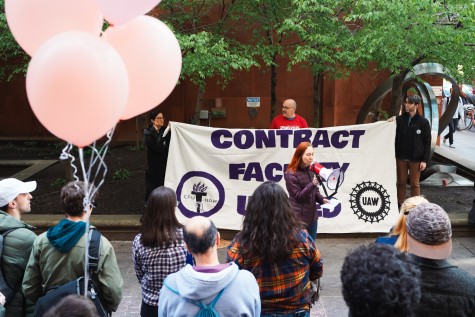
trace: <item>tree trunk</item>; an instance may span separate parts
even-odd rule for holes
[[[408,69],[405,69],[398,74],[393,76],[393,79],[391,95],[391,100],[389,112],[389,116],[395,116],[399,114],[403,101],[402,91],[404,80],[406,76],[409,71]]]
[[[270,112],[270,122],[272,121],[275,115],[276,95],[277,76],[276,63],[275,65],[276,59],[276,55],[275,53],[272,59],[271,70],[271,89],[270,93],[271,97]]]
[[[318,73],[313,75],[313,101],[314,105],[313,118],[313,127],[318,128],[321,126],[322,112],[322,101],[321,97],[323,85],[323,75],[322,73]]]
[[[197,99],[195,107],[195,114],[191,121],[192,124],[199,125],[200,123],[200,113],[203,101],[203,99],[205,92],[205,85],[199,85],[197,95]]]

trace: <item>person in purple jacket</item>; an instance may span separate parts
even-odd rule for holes
[[[328,203],[329,201],[320,194],[318,187],[318,181],[317,177],[310,167],[314,160],[314,150],[310,142],[301,142],[297,147],[284,175],[287,190],[289,194],[289,200],[293,210],[301,221],[305,223],[306,229],[311,237],[315,240],[317,231],[318,221],[317,207],[315,203]]]

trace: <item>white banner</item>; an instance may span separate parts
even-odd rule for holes
[[[320,129],[280,130],[254,129],[234,129],[214,128],[171,122],[171,138],[165,182],[165,186],[176,189],[178,202],[177,215],[180,222],[186,223],[187,219],[199,214],[211,218],[218,228],[240,230],[248,196],[263,182],[267,180],[277,182],[285,189],[284,173],[297,145],[303,141],[311,141],[315,150],[315,160],[326,168],[340,168],[344,173],[344,180],[329,204],[318,207],[319,217],[318,233],[387,232],[393,226],[398,216],[396,188],[396,169],[394,145],[396,124],[387,122]],[[329,197],[333,192],[325,187]],[[320,188],[320,192],[325,196],[324,188]]]

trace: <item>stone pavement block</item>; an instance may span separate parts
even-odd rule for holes
[[[323,305],[322,300],[320,300],[312,307],[310,316],[313,317],[323,317],[327,316],[324,309]]]
[[[320,300],[322,305],[322,311],[317,311],[315,313],[313,308],[311,311],[311,316],[315,316],[338,317],[343,317],[348,316],[348,309],[344,301],[342,295],[338,296],[321,296]]]
[[[123,295],[122,300],[117,311],[112,315],[123,317],[140,317],[141,297],[141,288],[136,277],[131,255],[132,245],[132,241],[111,241],[114,248],[124,284]]]
[[[324,274],[321,279],[321,295],[330,296],[340,296],[341,291],[341,287],[340,274],[339,272],[336,274],[332,274],[324,273]]]

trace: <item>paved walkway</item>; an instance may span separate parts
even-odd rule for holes
[[[436,146],[435,153],[436,153],[449,159],[452,161],[457,162],[471,170],[475,172],[475,127],[473,127],[469,130],[456,131],[454,134],[454,144],[455,148],[450,148],[448,142],[444,145],[442,141],[444,135],[448,132],[448,128],[441,134],[440,141],[440,146]]]
[[[340,270],[345,256],[349,250],[361,244],[373,242],[375,239],[361,238],[317,238],[317,244],[325,261],[324,272],[322,279],[322,287],[320,300],[311,312],[311,316],[342,317],[348,315],[348,310],[341,294]],[[141,295],[141,290],[136,278],[131,258],[131,241],[113,241],[124,283],[123,298],[118,310],[113,316],[130,317],[136,317],[140,316]],[[452,263],[469,272],[475,276],[475,237],[454,238],[452,256],[450,260]],[[224,262],[226,249],[222,247],[219,251],[220,262]]]

